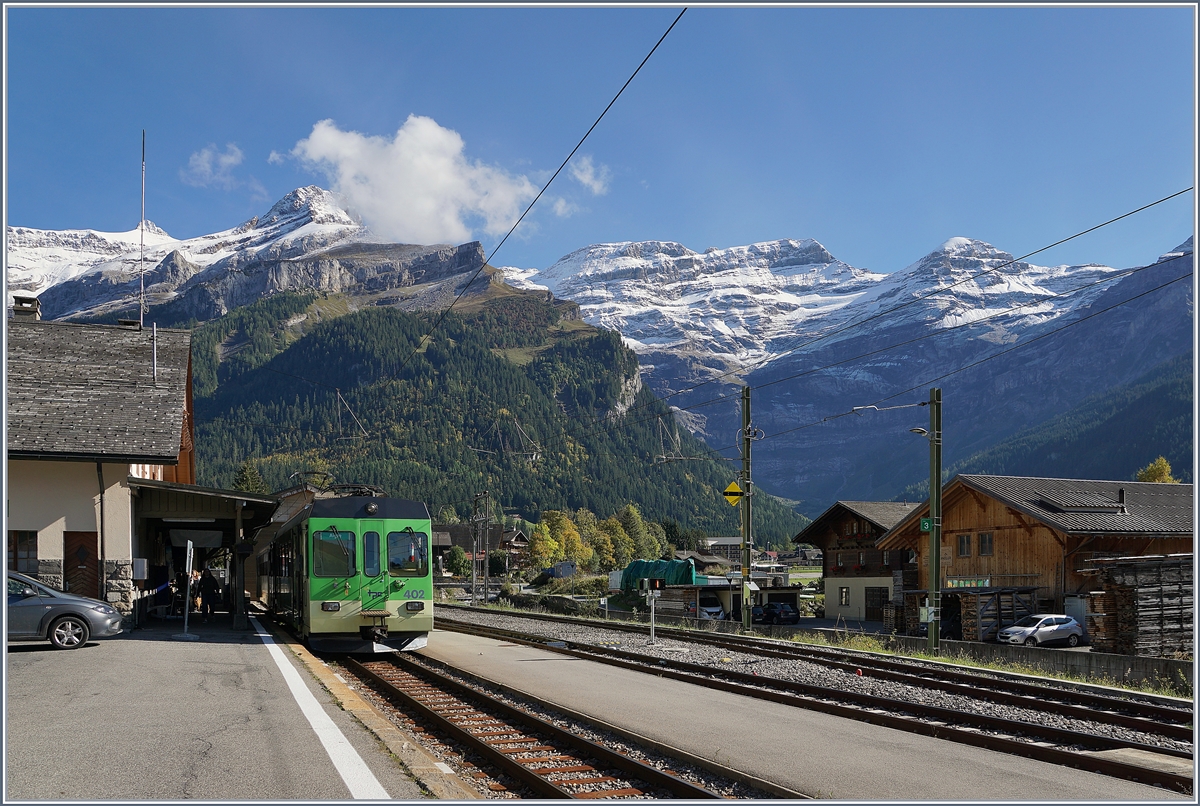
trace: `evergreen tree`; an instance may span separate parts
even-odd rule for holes
[[[1160,456],[1145,467],[1138,471],[1135,479],[1140,482],[1171,483],[1179,483],[1179,479],[1173,478],[1171,466],[1164,456]]]
[[[632,503],[628,503],[616,515],[625,533],[633,543],[633,553],[635,559],[658,559],[661,553],[656,537],[649,531],[638,507]]]
[[[658,547],[656,556],[666,559],[674,559],[673,555],[675,548],[668,541],[664,529],[658,522],[652,521],[646,521],[645,525],[650,536],[656,546]]]
[[[239,467],[233,483],[233,489],[245,492],[263,494],[267,494],[269,490],[258,470],[254,460],[246,459]]]

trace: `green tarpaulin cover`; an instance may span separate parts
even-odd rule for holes
[[[691,562],[683,560],[635,560],[624,569],[621,579],[621,590],[637,590],[637,580],[643,578],[664,578],[667,585],[693,585],[698,584],[694,566]]]

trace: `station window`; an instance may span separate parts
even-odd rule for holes
[[[356,557],[355,534],[349,531],[338,531],[333,527],[313,533],[312,567],[314,576],[323,577],[340,577],[355,576],[357,567]]]
[[[988,532],[986,533],[979,533],[978,538],[978,552],[979,556],[992,556],[994,551],[993,544],[993,533]]]
[[[971,557],[971,534],[960,534],[958,537],[958,557]]]
[[[418,532],[408,529],[400,532],[389,532],[387,537],[388,571],[391,576],[425,576],[429,574],[428,546],[428,535],[423,532]]]
[[[380,538],[378,533],[373,531],[367,531],[363,537],[364,574],[369,577],[375,577],[379,576],[381,572],[380,555]]]
[[[37,531],[29,530],[9,530],[8,535],[8,568],[17,572],[36,577],[38,573],[37,544]]]
[[[843,607],[849,606],[850,602],[850,591],[849,587],[839,587],[839,605]]]

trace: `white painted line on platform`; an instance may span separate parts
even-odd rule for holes
[[[292,694],[354,799],[387,800],[391,797],[379,782],[361,757],[326,713],[271,636],[253,616],[249,619],[279,668]]]

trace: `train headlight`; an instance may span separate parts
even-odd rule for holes
[[[420,601],[410,601],[405,604],[405,609],[410,612],[416,612],[424,610],[424,602]]]
[[[321,607],[322,611],[329,612],[336,612],[340,610],[340,601],[328,601],[322,603]]]

